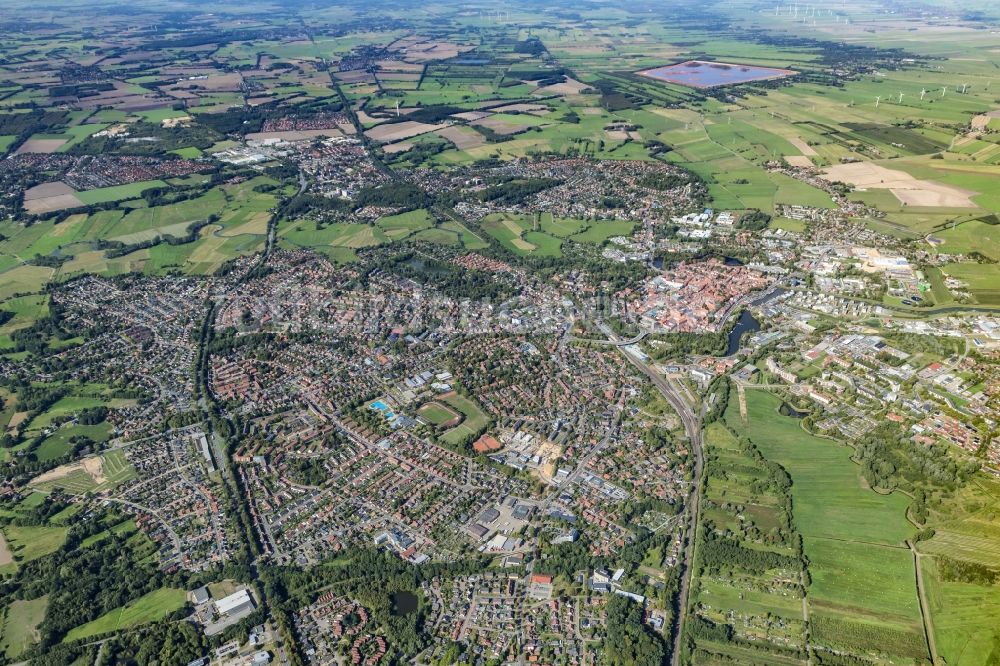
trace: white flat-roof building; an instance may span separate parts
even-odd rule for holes
[[[245,588],[219,600],[215,604],[216,610],[219,615],[230,615],[240,613],[246,610],[253,610],[254,606],[254,602],[247,588]]]

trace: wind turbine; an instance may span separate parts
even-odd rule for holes
[[[877,109],[878,108],[881,97],[879,96],[876,97],[875,105],[875,109]]]
[[[968,85],[967,83],[964,83],[962,87],[962,93],[965,94],[967,89]]]
[[[399,100],[396,100],[395,106],[396,114],[397,119],[400,115]]]
[[[922,89],[920,94],[920,98],[921,102],[923,100],[926,93],[926,89]]]
[[[942,99],[945,95],[947,88],[947,86],[942,87],[941,95]]]
[[[901,104],[904,96],[903,92],[900,92],[899,94],[898,103]]]

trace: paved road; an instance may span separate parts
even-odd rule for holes
[[[648,364],[641,361],[622,347],[618,347],[629,361],[646,375],[673,407],[682,421],[689,439],[694,461],[692,480],[688,501],[688,519],[686,544],[681,562],[682,567],[678,600],[678,611],[672,641],[671,666],[679,666],[684,625],[688,604],[696,530],[699,518],[700,502],[699,488],[703,469],[702,434],[700,417],[682,396],[681,388],[674,382],[666,379]],[[613,341],[618,338],[604,323],[598,323],[598,327]]]

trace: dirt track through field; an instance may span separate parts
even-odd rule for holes
[[[14,560],[8,544],[2,531],[0,531],[0,566],[11,564]]]

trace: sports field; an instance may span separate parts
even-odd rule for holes
[[[464,417],[464,422],[442,434],[442,439],[449,443],[456,443],[477,432],[486,424],[488,419],[479,406],[473,401],[463,396],[456,394],[449,394],[443,399],[449,406],[459,411]]]
[[[462,418],[461,414],[453,409],[436,401],[431,401],[421,406],[417,412],[419,416],[435,426],[441,426],[449,424],[453,425],[457,425]]]

